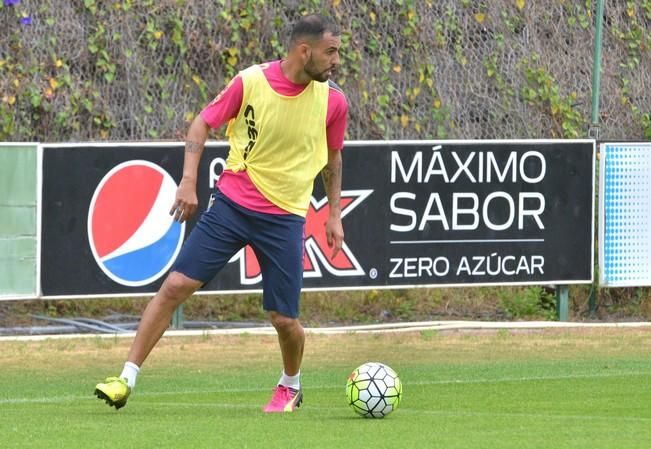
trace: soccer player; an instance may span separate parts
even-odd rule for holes
[[[304,226],[315,177],[321,173],[331,211],[324,226],[333,259],[342,247],[344,237],[340,204],[343,141],[347,122],[348,105],[344,93],[329,79],[340,63],[340,29],[331,19],[320,15],[309,15],[301,18],[292,29],[288,53],[284,59],[252,66],[240,72],[224,89],[193,121],[186,137],[183,173],[170,214],[181,223],[193,215],[197,207],[196,181],[199,162],[210,129],[219,127],[228,121],[227,135],[231,144],[226,167],[217,184],[214,204],[202,214],[161,287],[145,309],[121,375],[97,384],[95,394],[117,409],[124,406],[134,386],[141,366],[168,326],[175,308],[217,274],[235,253],[248,244],[253,248],[262,270],[263,306],[277,332],[283,364],[283,371],[264,412],[293,412],[303,401],[300,373],[305,337],[299,319],[299,301],[303,278]]]

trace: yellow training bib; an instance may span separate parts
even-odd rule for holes
[[[230,147],[226,168],[235,172],[245,170],[256,187],[270,202],[287,211],[302,216],[307,214],[315,178],[327,163],[328,155],[326,129],[326,121],[329,87],[327,82],[312,81],[298,96],[284,96],[274,91],[263,74],[262,66],[256,65],[240,72],[243,83],[243,95],[242,104],[237,117],[230,121],[227,131]]]

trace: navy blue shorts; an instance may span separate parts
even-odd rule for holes
[[[267,214],[255,212],[238,205],[218,191],[213,205],[201,215],[200,219],[185,242],[171,270],[179,272],[193,279],[206,283],[212,279],[238,251],[248,244],[254,251],[261,268],[263,289],[263,308],[267,311],[274,311],[288,317],[297,318],[299,314],[299,303],[303,277],[304,231],[305,218],[292,214],[284,215]]]

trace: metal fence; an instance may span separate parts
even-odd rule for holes
[[[590,123],[595,1],[587,0],[505,0],[483,1],[457,0],[372,0],[364,2],[349,0],[314,1],[222,0],[209,2],[193,0],[82,0],[4,0],[0,14],[0,140],[19,141],[149,140],[182,138],[191,119],[240,68],[283,56],[291,22],[305,12],[319,11],[334,15],[343,27],[343,64],[335,79],[345,91],[351,106],[347,139],[452,139],[586,137]],[[651,132],[651,0],[623,1],[605,2],[600,121],[602,139],[649,139]]]

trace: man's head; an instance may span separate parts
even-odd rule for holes
[[[332,73],[340,63],[339,50],[341,43],[341,32],[337,24],[330,18],[315,14],[302,17],[295,25],[290,36],[290,54],[299,59],[302,64],[303,70],[310,79],[322,82],[328,80]]]

